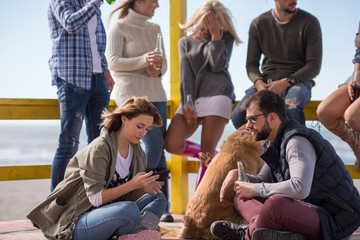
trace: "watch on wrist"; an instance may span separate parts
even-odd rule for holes
[[[296,82],[296,81],[294,77],[291,76],[287,78],[289,84],[292,86],[297,83]]]

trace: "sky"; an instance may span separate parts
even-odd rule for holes
[[[51,86],[51,77],[48,65],[48,60],[51,54],[51,45],[47,17],[48,0],[39,0],[33,1],[19,0],[17,1],[3,1],[0,10],[0,27],[2,32],[0,39],[0,98],[57,98],[55,86]],[[360,0],[298,0],[298,7],[309,12],[317,17],[321,24],[323,40],[323,60],[320,74],[315,78],[316,84],[312,91],[312,100],[322,100],[335,90],[339,84],[352,74],[353,68],[352,60],[355,52],[354,41],[359,24],[359,19]],[[274,0],[223,0],[222,3],[232,12],[236,30],[240,38],[244,43],[234,47],[229,69],[235,89],[236,99],[240,100],[244,95],[244,91],[252,84],[247,76],[245,66],[247,48],[248,32],[251,21],[260,14],[274,7]],[[160,24],[162,30],[166,55],[169,61],[169,0],[159,0],[160,7],[156,10],[155,15],[150,21]],[[105,2],[101,8],[103,21],[107,29],[108,16],[111,10],[121,2],[117,0],[115,4],[109,5]],[[202,4],[203,0],[187,0],[187,14],[188,18]],[[163,78],[163,84],[170,100],[170,71],[168,71]]]

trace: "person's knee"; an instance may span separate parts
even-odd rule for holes
[[[285,101],[285,102],[288,107],[288,109],[293,109],[297,108],[297,107],[299,103],[297,100],[293,99],[288,99],[286,100]]]
[[[324,124],[325,123],[330,119],[332,119],[331,112],[328,106],[327,106],[322,102],[321,102],[318,107],[316,111],[317,117],[320,122]]]
[[[289,99],[285,101],[287,108],[287,114],[290,119],[292,119],[296,120],[300,123],[304,125],[305,125],[305,116],[301,107],[299,107],[299,103],[297,100],[293,100]]]
[[[267,200],[263,206],[262,212],[267,214],[271,215],[272,212],[282,212],[280,211],[285,205],[286,207],[286,201],[287,203],[288,199],[279,195],[273,195]]]
[[[169,136],[166,136],[164,140],[164,147],[166,151],[172,154],[181,154],[183,150],[174,140],[175,139],[171,140]]]
[[[356,131],[358,131],[360,128],[360,121],[359,117],[354,114],[349,114],[346,112],[345,111],[344,118],[346,122],[347,122],[348,126]]]

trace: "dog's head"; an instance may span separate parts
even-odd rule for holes
[[[253,137],[250,131],[244,129],[240,129],[230,135],[224,142],[221,147],[221,152],[231,154],[231,157],[235,163],[238,161],[242,161],[244,166],[245,171],[250,174],[257,174],[263,165],[263,161],[258,159],[260,155],[264,152],[261,146],[261,142],[257,142]]]

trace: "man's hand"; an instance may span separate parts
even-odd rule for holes
[[[115,83],[113,80],[111,75],[109,71],[104,71],[103,74],[103,76],[107,85],[109,92],[110,95],[112,91],[113,89],[113,85],[114,87]]]
[[[234,183],[238,178],[238,170],[236,169],[230,170],[226,177],[224,181],[223,182],[220,192],[220,201],[221,203],[224,199],[224,196],[226,192],[227,189],[234,184]]]
[[[290,85],[288,82],[287,78],[282,78],[282,79],[275,81],[273,81],[268,89],[269,90],[279,94],[281,96],[287,89]]]
[[[244,200],[248,200],[253,198],[252,189],[252,187],[253,183],[239,181],[235,181],[234,186],[234,191],[235,191],[238,198]]]
[[[257,79],[259,80],[256,80],[254,85],[258,92],[259,91],[269,89],[269,88],[271,85],[272,84],[268,84],[264,83],[262,79]]]

